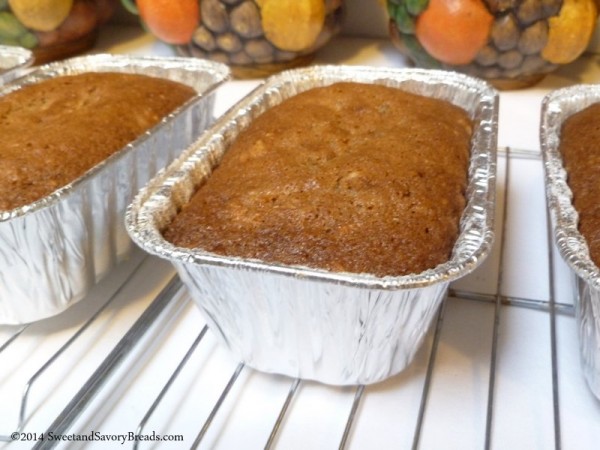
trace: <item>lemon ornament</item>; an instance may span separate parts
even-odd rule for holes
[[[300,51],[308,49],[315,44],[325,22],[326,10],[323,0],[262,0],[260,4],[262,25],[266,38],[279,49],[289,51]]]
[[[541,54],[544,59],[556,64],[566,64],[572,62],[583,53],[589,43],[595,27],[598,12],[596,4],[594,0],[564,0],[562,7],[558,15],[549,19],[548,41]]]
[[[33,30],[40,31],[52,31],[59,27],[69,14],[73,5],[73,0],[8,0],[8,3],[13,13],[23,25]]]

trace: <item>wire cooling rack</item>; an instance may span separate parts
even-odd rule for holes
[[[25,326],[0,327],[0,438],[8,448],[50,448],[81,444],[106,448],[106,440],[136,448],[461,448],[564,448],[591,449],[600,438],[600,406],[585,384],[579,366],[577,338],[568,272],[557,256],[547,224],[539,153],[502,150],[499,161],[497,231],[496,249],[480,271],[452,287],[423,348],[409,368],[389,381],[370,386],[336,387],[274,375],[258,373],[234,360],[219,346],[169,266],[139,252],[100,285],[85,300],[60,317]],[[512,237],[532,228],[532,236]],[[49,435],[67,437],[73,440],[47,439]]]

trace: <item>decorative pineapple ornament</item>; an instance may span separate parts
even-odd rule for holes
[[[141,20],[148,30],[164,42],[174,45],[179,54],[215,60],[229,65],[234,76],[241,78],[265,76],[280,70],[306,64],[313,58],[315,52],[324,45],[339,31],[342,15],[342,0],[184,0],[180,2],[186,10],[174,15],[170,0],[137,0],[135,4],[130,0],[122,0],[127,9],[139,15]]]
[[[596,24],[598,12],[595,0],[387,0],[387,7],[390,19],[390,36],[395,45],[420,67],[455,70],[486,79],[502,90],[530,86],[561,65],[570,63],[579,57],[589,45]]]

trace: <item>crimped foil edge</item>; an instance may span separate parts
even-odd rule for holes
[[[497,94],[489,86],[476,80],[447,73],[405,69],[379,69],[335,66],[298,69],[273,77],[242,100],[191,146],[163,173],[154,178],[135,198],[126,213],[127,230],[135,241],[146,250],[172,262],[215,336],[237,358],[255,369],[337,385],[371,384],[397,374],[410,364],[423,341],[447,290],[450,280],[465,274],[482,261],[492,243],[493,231],[497,113]],[[170,246],[160,235],[161,228],[189,198],[202,178],[208,176],[238,131],[250,123],[254,115],[281,99],[283,88],[295,92],[301,83],[306,88],[344,79],[356,81],[384,82],[391,77],[407,77],[408,84],[431,82],[427,89],[442,90],[450,85],[466,91],[463,101],[475,103],[473,114],[480,122],[470,171],[469,200],[461,227],[469,231],[453,257],[460,259],[461,265],[450,263],[414,276],[378,278],[367,274],[332,273],[303,267],[278,265],[235,258],[227,258]]]
[[[21,47],[0,45],[0,85],[8,83],[18,77],[21,73],[23,71],[33,64],[34,58],[33,53],[29,50]]]
[[[594,395],[600,399],[600,270],[591,259],[588,246],[585,239],[578,229],[578,214],[572,202],[573,194],[567,182],[567,175],[559,150],[561,126],[568,117],[594,103],[600,102],[600,85],[577,85],[552,91],[543,99],[541,113],[540,139],[544,164],[547,203],[555,242],[561,256],[572,272],[573,278],[575,316],[578,330],[582,371],[588,386]]]
[[[188,109],[203,98],[213,94],[217,87],[231,77],[226,66],[215,62],[177,57],[129,56],[123,55],[98,54],[87,56],[77,57],[62,61],[54,62],[41,66],[30,74],[11,84],[0,88],[0,96],[5,95],[26,85],[35,83],[53,77],[89,71],[108,71],[147,74],[149,70],[159,71],[155,76],[165,75],[170,71],[179,70],[188,74],[174,78],[197,89],[198,95],[188,101],[166,116],[156,125],[128,144],[122,149],[88,171],[79,178],[37,201],[8,211],[0,211],[0,222],[24,215],[61,201],[63,197],[100,171],[105,170],[106,166],[113,165],[134,147],[140,146],[152,135],[169,126],[170,122],[184,110]],[[198,73],[204,74],[205,79],[194,79]]]
[[[140,187],[165,166],[207,126],[213,121],[213,110],[216,88],[229,78],[229,70],[222,64],[184,58],[142,57],[101,54],[74,58],[41,66],[29,74],[0,88],[0,95],[46,78],[67,74],[94,71],[138,72],[176,80],[194,87],[198,95],[168,116],[156,126],[120,151],[73,182],[41,200],[0,214],[0,323],[22,323],[34,321],[59,313],[81,299],[93,284],[101,279],[119,262],[126,258],[134,247],[124,227],[123,216],[126,207]]]
[[[561,125],[568,116],[585,108],[593,103],[600,102],[600,86],[594,85],[578,85],[556,90],[544,97],[542,103],[540,133],[540,139],[546,179],[546,194],[553,227],[556,244],[561,255],[575,273],[596,289],[600,291],[600,270],[591,260],[588,247],[584,238],[578,230],[578,214],[572,203],[572,193],[567,181],[567,176],[559,150]]]
[[[126,213],[127,228],[134,241],[148,252],[172,260],[232,267],[243,267],[252,271],[277,273],[310,280],[317,280],[382,289],[399,289],[424,287],[433,283],[453,281],[471,272],[484,260],[491,248],[494,236],[493,228],[494,218],[498,100],[496,91],[484,81],[453,72],[418,69],[401,69],[352,66],[316,66],[308,68],[286,71],[272,77],[255,89],[219,119],[217,123],[181,155],[164,174],[154,180],[140,192]],[[461,232],[449,261],[419,274],[387,277],[377,277],[370,274],[336,273],[314,268],[286,265],[212,254],[201,250],[177,248],[164,240],[159,231],[169,219],[162,218],[159,224],[153,212],[163,207],[168,200],[171,186],[195,171],[194,166],[209,153],[215,164],[225,150],[225,146],[235,137],[239,128],[244,128],[250,121],[250,111],[259,99],[270,94],[275,102],[280,101],[278,91],[282,86],[289,88],[303,83],[308,88],[342,80],[385,83],[418,93],[424,88],[433,94],[442,92],[450,86],[456,91],[444,97],[460,106],[472,109],[471,115],[479,125],[474,132],[467,195],[468,200],[461,222]],[[195,187],[192,182],[186,190],[190,197]],[[169,206],[171,217],[176,211]],[[268,100],[261,108],[269,107]]]

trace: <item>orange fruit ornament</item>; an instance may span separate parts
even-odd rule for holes
[[[136,3],[139,14],[141,18],[147,27],[156,37],[165,42],[171,44],[186,44],[190,41],[194,32],[198,26],[200,19],[199,0],[137,0]]]
[[[421,44],[429,54],[441,62],[453,65],[462,65],[470,63],[481,49],[486,45],[490,33],[494,18],[481,0],[430,0],[428,6],[417,18],[415,28],[415,35]]]

